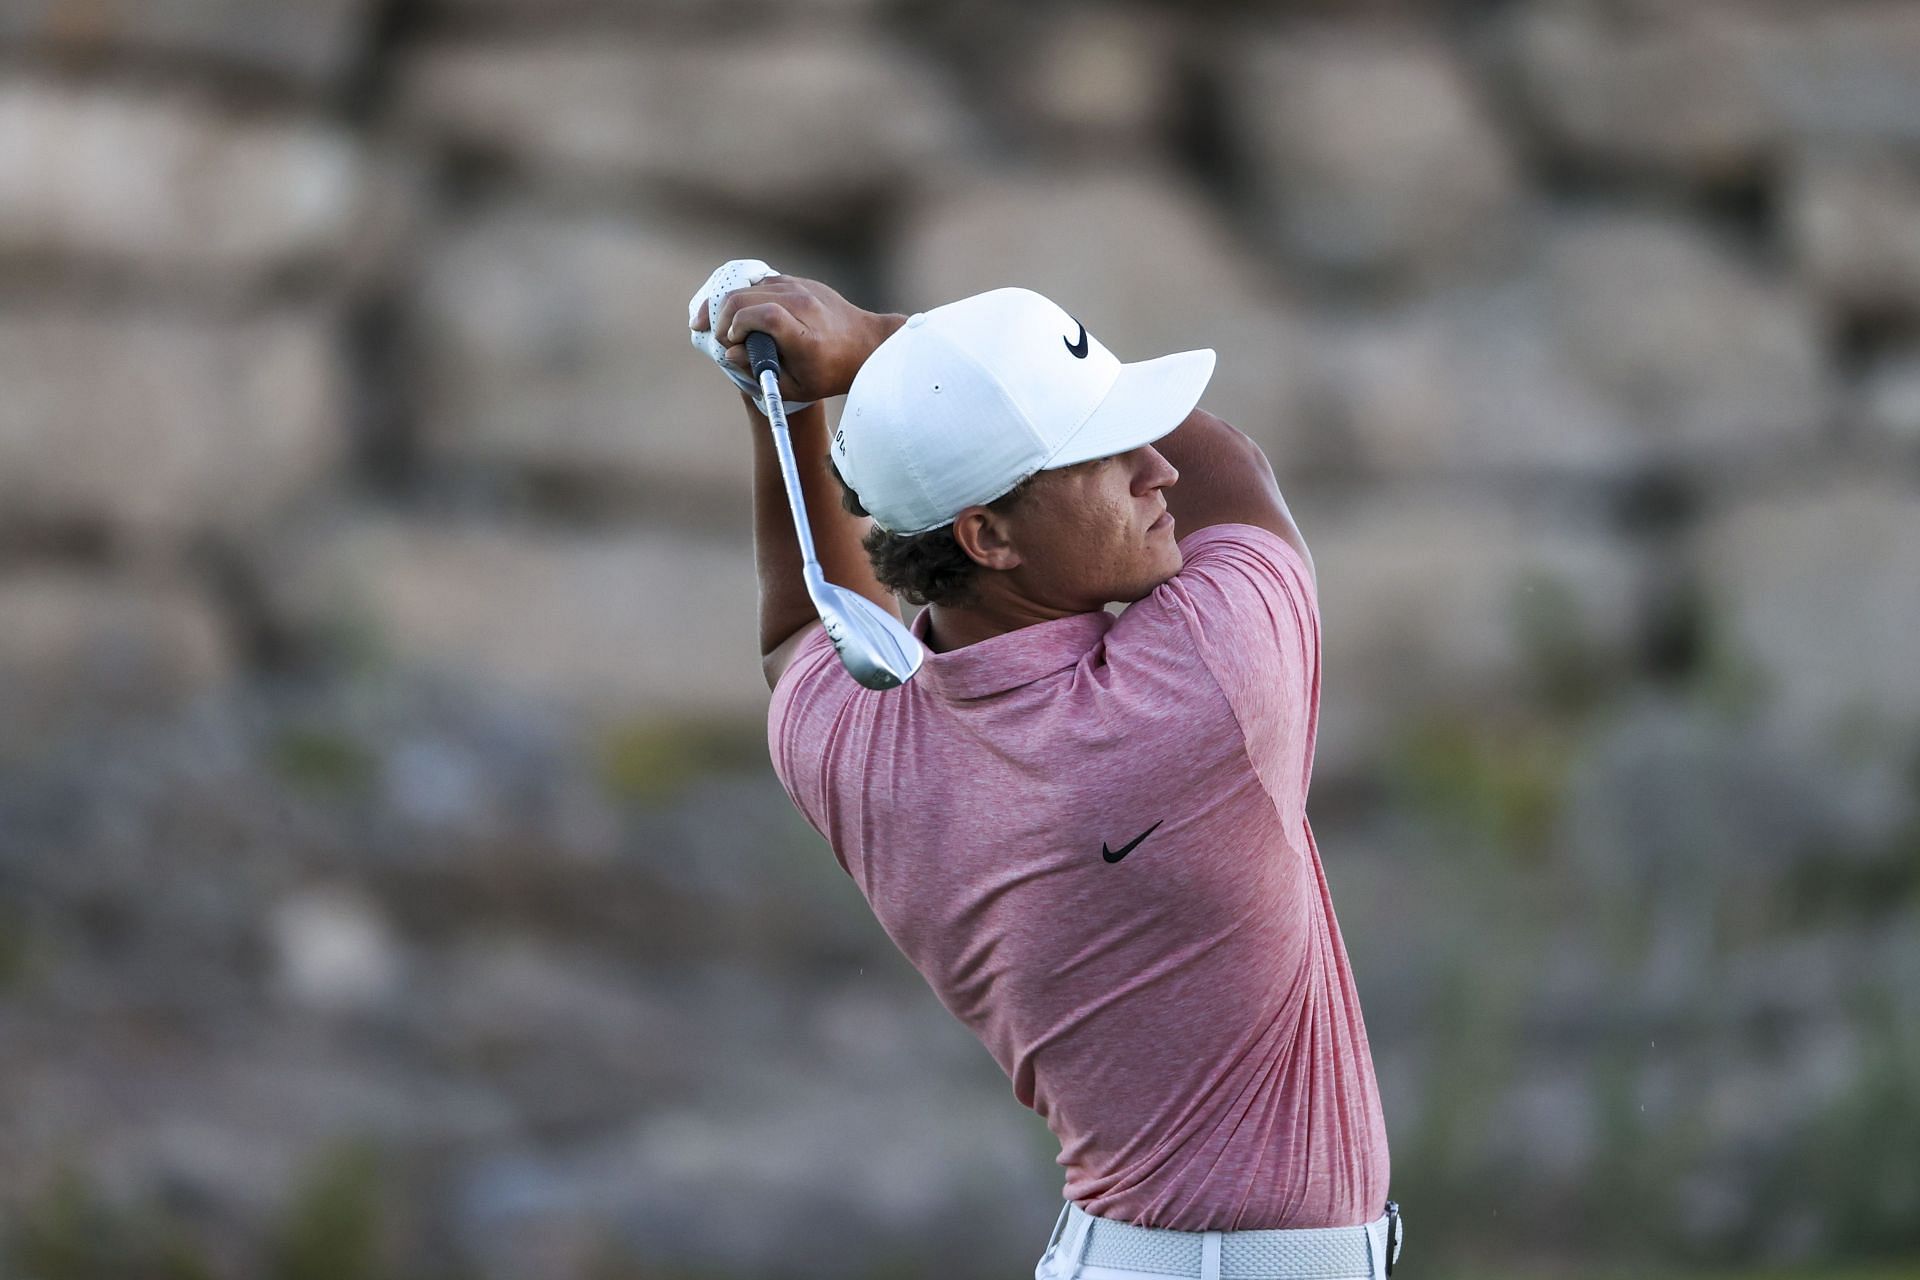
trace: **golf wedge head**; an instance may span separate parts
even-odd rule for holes
[[[860,684],[870,689],[883,690],[898,687],[914,676],[924,661],[926,650],[898,619],[860,594],[820,581],[811,585],[814,602],[828,634],[846,670]]]

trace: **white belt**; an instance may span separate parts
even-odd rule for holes
[[[1382,1280],[1398,1259],[1402,1234],[1397,1205],[1388,1201],[1388,1212],[1367,1225],[1337,1228],[1249,1230],[1228,1232],[1189,1232],[1141,1227],[1094,1217],[1070,1202],[1064,1207],[1035,1275],[1037,1280],[1076,1277],[1080,1280],[1141,1280],[1146,1277],[1166,1277],[1184,1280]]]

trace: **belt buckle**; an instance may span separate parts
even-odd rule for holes
[[[1388,1223],[1385,1274],[1390,1277],[1400,1254],[1403,1236],[1399,1207],[1395,1201],[1387,1200],[1385,1207]]]

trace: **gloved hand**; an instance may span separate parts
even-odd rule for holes
[[[735,385],[750,397],[763,416],[768,411],[758,385],[749,372],[735,367],[726,360],[727,345],[708,328],[695,328],[701,321],[701,303],[707,303],[706,317],[718,316],[722,301],[728,294],[781,274],[762,261],[755,259],[741,259],[728,262],[714,271],[703,286],[691,297],[689,305],[689,325],[692,344],[714,361]],[[786,409],[791,414],[806,408],[813,402],[782,399]]]

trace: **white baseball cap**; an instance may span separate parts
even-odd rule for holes
[[[841,475],[880,526],[896,534],[919,533],[951,522],[964,507],[992,502],[1036,472],[1130,451],[1170,433],[1193,410],[1213,371],[1216,353],[1206,348],[1125,365],[1057,304],[1030,290],[1004,287],[914,315],[875,350],[855,376],[831,449]]]

